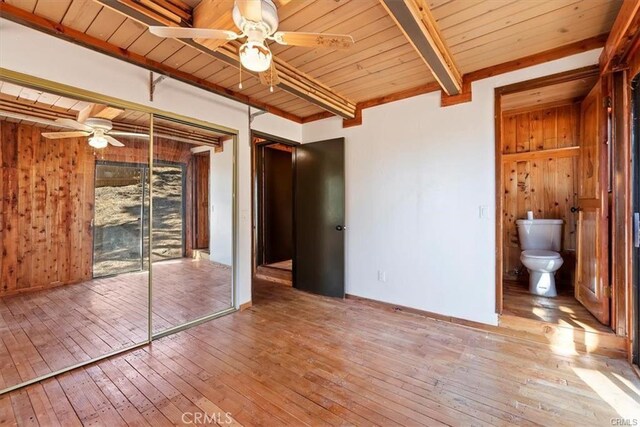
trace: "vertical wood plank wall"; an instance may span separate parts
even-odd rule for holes
[[[94,187],[95,164],[97,160],[148,164],[148,141],[122,139],[126,147],[116,148],[111,146],[101,151],[97,158],[85,138],[69,138],[61,140],[46,140],[41,137],[42,128],[24,124],[18,124],[0,120],[0,296],[84,281],[92,278],[93,248]],[[192,194],[191,181],[193,172],[191,146],[185,143],[156,138],[154,148],[154,159],[185,164],[187,172],[185,225],[187,239],[185,256],[192,256],[192,239],[189,232]]]
[[[516,275],[516,270],[523,267],[519,259],[521,253],[515,220],[525,218],[527,211],[532,210],[535,218],[559,218],[564,220],[562,248],[565,264],[559,273],[559,277],[571,282],[576,243],[576,224],[577,216],[569,210],[577,204],[577,150],[569,151],[560,149],[580,146],[580,105],[567,100],[566,104],[558,104],[502,113],[502,146],[504,179],[503,238],[503,271],[505,279],[523,279],[527,276]]]

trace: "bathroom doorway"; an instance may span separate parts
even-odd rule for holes
[[[603,103],[606,88],[600,79],[597,65],[503,87],[496,89],[496,243],[496,310],[500,317],[499,326],[522,330],[556,339],[565,333],[574,348],[588,347],[586,336],[599,336],[594,342],[606,342],[609,347],[623,347],[624,342],[617,339],[610,326],[610,289],[603,286],[608,279],[607,225],[606,218],[608,157],[597,142],[610,129],[608,112]]]

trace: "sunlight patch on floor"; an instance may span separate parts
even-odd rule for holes
[[[586,384],[605,402],[613,408],[619,416],[627,420],[636,420],[640,423],[640,403],[628,392],[622,389],[604,374],[598,370],[580,368],[574,367],[573,370],[582,380]],[[634,387],[636,393],[638,389]]]

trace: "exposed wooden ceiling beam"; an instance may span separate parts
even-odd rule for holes
[[[634,40],[640,36],[640,1],[636,0],[625,0],[617,16],[599,60],[600,66],[602,72],[607,72],[619,65],[620,62],[624,62]]]
[[[274,64],[278,79],[276,86],[285,91],[295,95],[327,111],[345,118],[355,118],[356,104],[327,86],[310,76],[302,72],[281,59],[274,57]],[[161,14],[150,13],[149,9],[131,0],[95,0],[100,3],[117,11],[145,25],[161,25],[176,26],[180,25],[176,21],[168,20]],[[239,59],[237,51],[238,44],[233,42],[224,44],[214,43],[210,41],[182,39],[180,41],[235,67],[239,67]],[[211,17],[212,26],[216,22],[213,11],[197,8],[197,17],[193,16],[198,27],[207,27],[207,21],[204,17],[205,10]],[[216,4],[211,2],[206,2],[203,6]],[[214,11],[219,11],[217,7]]]
[[[167,66],[163,64],[86,34],[36,15],[4,2],[0,2],[0,13],[2,17],[26,26],[88,48],[150,70],[173,78],[205,90],[288,119],[300,123],[302,118],[286,112],[278,108],[202,79],[197,78],[187,73]]]
[[[462,89],[462,77],[450,53],[425,0],[379,0],[383,6],[427,65],[442,88],[449,95],[458,95]]]
[[[464,75],[465,82],[469,85],[475,81],[481,80],[520,69],[544,63],[580,53],[603,47],[607,39],[607,33],[599,35],[552,49],[478,70]],[[346,127],[359,125],[362,121],[362,110],[388,103],[440,90],[439,84],[435,82],[357,103],[357,109],[356,118],[351,120],[345,120],[342,126]],[[328,112],[322,112],[301,118],[303,124],[332,117]],[[443,106],[453,105],[452,101],[446,101]]]

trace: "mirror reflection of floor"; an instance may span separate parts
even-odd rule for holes
[[[148,336],[148,272],[137,272],[96,279],[78,284],[66,285],[50,289],[0,298],[0,389],[142,342]],[[231,307],[231,268],[205,259],[196,260],[184,258],[153,264],[153,329],[155,333]]]

